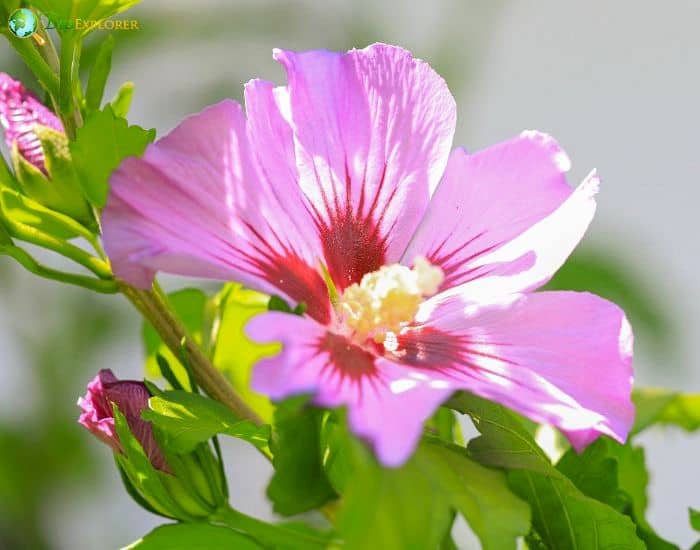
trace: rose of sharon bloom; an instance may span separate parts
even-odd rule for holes
[[[57,116],[42,103],[18,81],[14,80],[7,74],[0,72],[0,123],[5,131],[5,141],[11,150],[16,142],[20,154],[30,163],[46,174],[44,153],[40,141],[34,131],[34,127],[38,124],[63,132],[63,127]]]
[[[256,341],[282,341],[282,353],[257,364],[251,385],[274,399],[309,392],[321,407],[347,406],[351,430],[371,443],[383,464],[394,466],[405,462],[419,439],[424,421],[456,390],[466,390],[503,404],[534,420],[557,426],[579,450],[603,433],[623,442],[632,423],[632,334],[623,312],[615,305],[587,292],[531,292],[549,280],[580,240],[593,217],[599,181],[594,172],[575,190],[566,183],[569,158],[550,136],[532,131],[472,155],[460,148],[450,151],[456,121],[455,103],[444,81],[426,64],[399,47],[377,44],[347,53],[274,51],[287,72],[289,84],[279,87],[262,80],[252,80],[245,87],[246,110],[228,99],[186,119],[166,137],[148,147],[143,158],[127,158],[114,174],[103,220],[105,244],[116,274],[136,286],[149,287],[156,271],[242,282],[250,287],[308,305],[304,317],[272,311],[252,319],[246,331]],[[323,278],[326,271],[337,292],[330,292]]]
[[[139,442],[153,465],[160,470],[166,472],[170,471],[165,459],[154,437],[151,424],[141,418],[141,412],[148,408],[149,391],[142,382],[118,380],[110,369],[104,369],[88,384],[86,395],[78,400],[78,405],[82,411],[78,422],[104,442],[108,444],[116,452],[124,452],[116,431],[112,405],[115,404],[126,419],[132,433]]]

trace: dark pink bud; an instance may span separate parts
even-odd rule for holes
[[[56,115],[44,105],[18,81],[14,80],[9,75],[0,72],[0,124],[5,130],[5,141],[11,149],[16,142],[20,154],[30,163],[45,173],[44,154],[40,141],[34,130],[37,124],[49,127],[60,132],[64,131],[62,124]]]
[[[124,452],[117,434],[113,414],[112,404],[115,404],[126,419],[132,433],[141,445],[154,467],[165,472],[171,472],[155,439],[151,424],[141,418],[141,412],[148,408],[149,391],[143,383],[138,381],[122,381],[117,379],[111,370],[106,369],[100,371],[97,375],[87,386],[87,394],[78,400],[78,405],[82,411],[78,421],[82,425],[101,440],[109,445],[117,452]]]

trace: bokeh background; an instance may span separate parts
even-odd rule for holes
[[[573,159],[571,182],[575,185],[594,166],[603,177],[598,214],[587,238],[552,284],[565,288],[586,288],[619,302],[627,310],[636,333],[637,383],[700,392],[699,344],[700,326],[699,171],[698,138],[700,83],[700,4],[694,0],[670,0],[666,2],[526,0],[442,0],[399,2],[384,0],[146,0],[126,15],[140,20],[141,31],[116,32],[117,44],[107,98],[127,79],[137,84],[130,120],[163,134],[187,114],[225,97],[241,99],[243,83],[256,75],[283,83],[282,72],[271,59],[271,48],[343,50],[379,41],[403,45],[431,63],[446,79],[458,102],[459,122],[455,142],[475,150],[510,137],[529,127],[554,134]],[[159,522],[141,510],[123,493],[109,451],[77,427],[75,400],[96,370],[110,367],[122,377],[143,376],[139,318],[119,296],[101,297],[31,277],[6,258],[0,258],[0,549],[111,549],[130,543]],[[700,507],[700,438],[669,430],[645,434],[648,465],[652,473],[650,519],[661,535],[687,547],[694,541],[687,523],[687,506]],[[234,504],[263,518],[273,518],[263,492],[271,470],[255,452],[232,440],[225,443]],[[0,70],[27,77],[6,43],[0,44]],[[459,547],[476,548],[465,524],[458,526]],[[168,280],[171,288],[184,281]]]

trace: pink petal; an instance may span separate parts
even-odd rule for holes
[[[376,44],[362,50],[354,50],[345,54],[317,51],[297,53],[275,49],[274,57],[284,65],[289,79],[289,111],[284,113],[293,129],[296,160],[300,185],[311,204],[323,247],[325,260],[333,280],[341,290],[382,265],[398,261],[425,210],[431,195],[444,171],[455,127],[456,111],[454,101],[444,81],[424,62],[414,59],[408,51],[392,46]]]
[[[418,316],[420,325],[401,334],[395,357],[409,365],[423,369],[430,377],[456,389],[463,389],[503,404],[538,422],[552,424],[565,432],[574,446],[579,450],[603,433],[624,443],[633,421],[634,410],[630,397],[632,385],[632,333],[623,311],[615,305],[592,294],[571,292],[543,292],[525,295],[513,295],[500,303],[478,306],[459,296],[438,296],[425,303]]]
[[[239,104],[226,100],[188,118],[167,136],[148,147],[143,157],[126,159],[112,176],[110,193],[103,215],[104,241],[116,275],[137,286],[148,287],[157,270],[184,275],[238,281],[265,292],[280,294],[295,302],[307,302],[309,314],[320,320],[328,319],[329,307],[326,285],[316,269],[318,255],[301,238],[297,227],[268,185],[268,179],[260,176],[258,160],[251,153],[245,117]]]
[[[25,89],[23,85],[6,74],[0,72],[0,125],[5,129],[5,140],[10,150],[16,144],[21,155],[29,162],[37,168],[45,172],[44,155],[40,140],[34,131],[36,125],[46,126],[63,133],[63,127],[57,116],[40,102],[32,93]]]
[[[546,282],[562,264],[582,237],[592,218],[595,208],[594,196],[599,181],[592,175],[575,191],[568,186],[564,175],[570,164],[568,158],[551,137],[535,132],[525,132],[521,136],[472,155],[461,149],[453,151],[444,177],[418,230],[404,256],[404,262],[410,263],[416,255],[424,255],[445,271],[444,289],[466,284],[470,290],[459,290],[477,300],[532,289]]]
[[[423,372],[377,356],[351,343],[344,337],[328,332],[326,328],[308,319],[287,314],[271,312],[254,318],[247,327],[248,334],[256,341],[282,341],[283,349],[278,356],[261,360],[255,368],[252,384],[254,389],[277,399],[296,394],[311,393],[317,405],[329,407],[347,406],[351,430],[372,444],[380,461],[387,466],[398,466],[407,460],[420,438],[424,422],[453,391],[440,384],[435,385]]]

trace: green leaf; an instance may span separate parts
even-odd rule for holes
[[[200,523],[189,523],[187,524],[171,524],[158,527],[141,539],[128,546],[123,550],[228,550],[232,549],[241,550],[258,550],[264,548],[246,536],[226,527],[222,527]]]
[[[76,29],[80,35],[85,35],[96,28],[95,23],[102,21],[120,13],[139,3],[142,0],[34,0],[33,4],[46,15],[50,16],[54,21],[71,22],[81,19],[86,28]],[[88,27],[87,21],[91,22],[92,26]]]
[[[97,111],[90,116],[82,127],[77,130],[76,140],[70,143],[71,154],[86,196],[95,206],[102,208],[105,204],[108,191],[108,181],[111,174],[126,157],[142,155],[146,147],[155,137],[155,130],[145,130],[138,126],[129,126],[126,120],[115,115],[111,106],[107,105],[102,111]]]
[[[114,113],[118,117],[126,118],[128,114],[131,104],[134,92],[134,86],[133,82],[125,82],[119,89],[110,102]]]
[[[516,549],[516,539],[527,534],[530,528],[530,507],[509,490],[505,476],[500,472],[486,468],[468,457],[464,448],[435,440],[431,440],[419,448],[415,459],[417,466],[433,480],[433,486],[443,493],[455,509],[459,510],[480,540],[484,550]]]
[[[114,37],[110,34],[100,45],[95,61],[90,72],[85,97],[86,106],[89,111],[98,111],[101,105],[105,87],[111,70],[112,56],[114,45]]]
[[[689,519],[691,527],[696,531],[700,533],[700,511],[696,510],[692,508],[689,508]]]
[[[377,464],[373,456],[360,443],[354,442],[348,450],[353,467],[353,474],[347,485],[337,522],[337,528],[347,550],[362,550],[372,548],[387,550],[420,550],[437,548],[451,527],[453,515],[447,493],[437,487],[429,472],[424,469],[429,459],[415,456],[406,464],[399,468],[386,469]]]
[[[321,457],[320,428],[322,411],[305,405],[306,398],[294,398],[278,404],[274,416],[273,463],[275,472],[267,489],[267,495],[273,503],[274,511],[282,515],[293,515],[318,508],[336,496],[323,468]]]
[[[151,397],[149,401],[150,410],[144,411],[141,417],[151,422],[165,435],[165,445],[171,450],[177,453],[185,453],[193,451],[199,444],[218,434],[224,434],[248,441],[261,449],[268,446],[270,434],[270,427],[266,425],[260,427],[249,421],[240,420],[224,405],[201,395],[178,390],[163,392],[160,396]]]
[[[644,449],[628,445],[622,445],[607,438],[601,437],[580,454],[570,449],[557,464],[557,469],[569,478],[584,494],[607,504],[618,511],[629,516],[637,526],[637,534],[646,544],[647,548],[663,550],[677,549],[678,547],[660,538],[654,531],[645,518],[647,503],[646,489],[649,479],[645,464]]]
[[[700,394],[686,394],[668,390],[648,388],[639,388],[634,390],[632,398],[636,408],[636,417],[634,426],[631,433],[636,434],[655,424],[677,426],[689,432],[695,431],[700,428]]]
[[[200,289],[187,288],[168,294],[168,302],[187,331],[197,344],[201,344],[202,338],[202,328],[204,316],[204,310],[207,300],[206,296]],[[161,373],[157,360],[158,355],[162,356],[167,362],[182,387],[186,389],[191,389],[187,373],[179,358],[175,356],[163,342],[157,332],[148,322],[144,322],[142,329],[142,335],[145,346],[146,356],[146,373],[153,378],[158,377]]]
[[[541,542],[549,549],[560,550],[589,548],[604,549],[644,549],[644,544],[636,535],[635,526],[630,519],[609,506],[585,495],[565,476],[555,468],[514,414],[499,405],[464,392],[460,392],[448,402],[448,406],[471,416],[481,436],[469,442],[468,449],[469,455],[484,465],[498,467],[508,471],[508,481],[513,491],[530,504],[533,516],[533,528]]]
[[[212,353],[214,365],[225,374],[244,401],[266,422],[272,422],[273,407],[266,396],[256,393],[251,388],[250,381],[253,368],[262,358],[274,355],[280,351],[280,344],[259,344],[249,339],[244,330],[247,323],[254,316],[267,311],[270,298],[264,294],[244,288],[239,283],[226,284],[222,291],[214,300],[219,304],[218,330],[214,337],[215,344]]]

